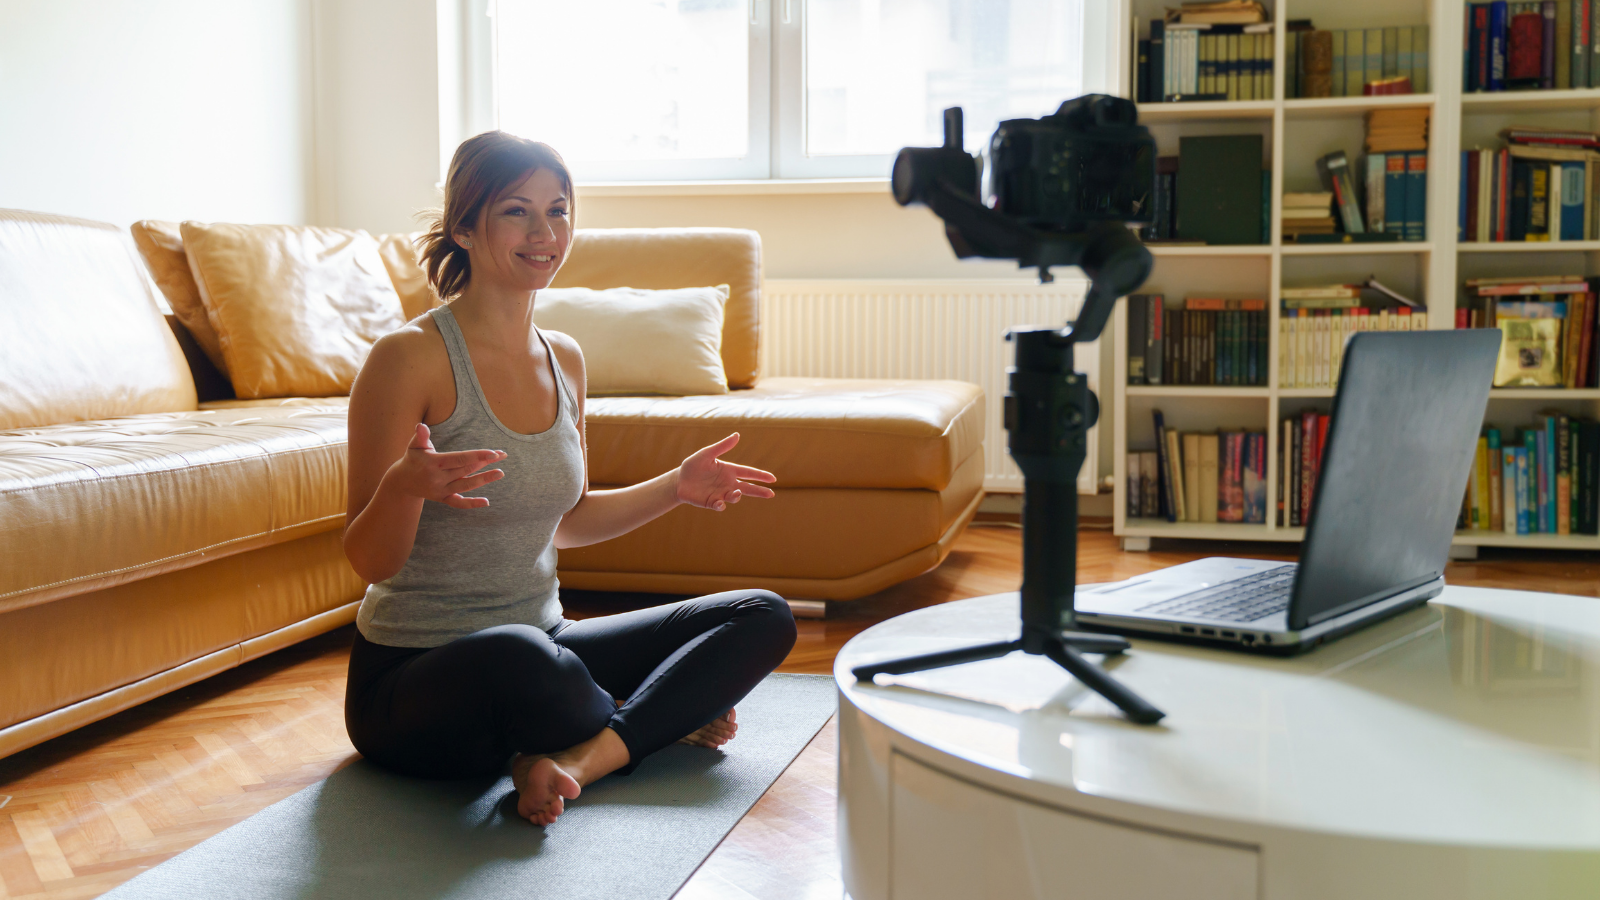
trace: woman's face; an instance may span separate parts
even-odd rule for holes
[[[569,213],[570,199],[555,171],[541,168],[534,171],[522,182],[510,188],[483,210],[477,227],[469,234],[458,236],[458,243],[464,237],[468,247],[473,281],[521,291],[535,291],[548,287],[565,258],[572,236]]]

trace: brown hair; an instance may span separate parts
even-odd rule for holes
[[[454,154],[445,186],[445,202],[442,210],[429,219],[427,232],[419,239],[421,260],[429,280],[441,298],[448,300],[458,296],[470,282],[471,270],[468,252],[456,241],[455,234],[474,228],[484,208],[503,192],[520,183],[536,170],[549,169],[558,176],[568,197],[569,213],[575,204],[571,175],[560,155],[548,145],[496,130],[479,134],[461,143]]]

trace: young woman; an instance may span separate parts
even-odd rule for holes
[[[534,304],[566,257],[572,236],[572,181],[558,153],[543,144],[491,131],[463,142],[452,160],[443,212],[421,242],[429,278],[448,303],[378,341],[354,384],[349,411],[349,500],[344,548],[356,572],[372,583],[360,608],[348,679],[346,722],[353,743],[368,759],[397,771],[427,777],[463,777],[512,769],[520,814],[543,826],[553,822],[583,786],[613,771],[629,772],[643,757],[677,740],[717,748],[737,733],[734,705],[786,657],[796,634],[786,602],[761,590],[728,592],[624,614],[574,621],[563,618],[557,596],[556,551],[615,538],[684,503],[719,512],[744,497],[773,497],[771,473],[721,460],[739,441],[736,433],[691,455],[676,469],[634,487],[592,492],[586,476],[584,357],[572,338],[534,326]]]

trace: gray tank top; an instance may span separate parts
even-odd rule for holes
[[[549,631],[561,622],[553,535],[561,519],[581,498],[584,476],[577,404],[542,333],[557,386],[557,414],[554,424],[542,433],[522,434],[508,428],[492,413],[477,378],[462,334],[448,306],[430,312],[445,342],[454,376],[456,404],[449,418],[431,428],[431,441],[439,452],[479,449],[505,450],[507,458],[496,465],[506,477],[469,493],[490,498],[489,507],[461,510],[431,500],[424,503],[412,551],[402,569],[387,581],[369,586],[358,612],[357,627],[370,642],[397,647],[432,648],[486,628],[506,624],[527,624]]]

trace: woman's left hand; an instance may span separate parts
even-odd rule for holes
[[[772,490],[756,482],[775,483],[775,476],[766,471],[721,460],[717,458],[732,450],[739,442],[739,434],[735,433],[714,444],[699,450],[683,461],[678,471],[677,497],[679,501],[703,508],[720,511],[744,497],[770,498],[775,496]]]

